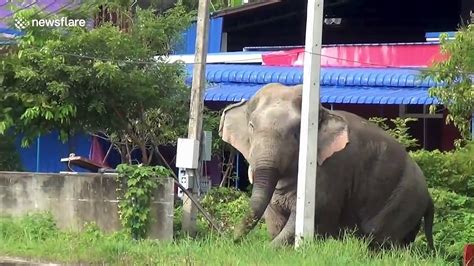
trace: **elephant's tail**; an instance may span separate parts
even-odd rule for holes
[[[434,249],[433,236],[432,227],[433,229],[434,215],[434,204],[431,198],[431,196],[429,199],[428,206],[425,212],[424,217],[424,230],[428,245],[428,247],[433,251]]]

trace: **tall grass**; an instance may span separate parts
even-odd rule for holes
[[[430,256],[416,249],[375,252],[369,250],[364,242],[348,236],[342,241],[330,240],[307,243],[297,250],[290,247],[281,249],[275,249],[270,246],[267,238],[261,237],[263,233],[261,228],[252,233],[242,242],[234,245],[230,237],[219,237],[211,234],[196,240],[181,238],[169,243],[162,243],[150,240],[136,241],[131,239],[122,233],[104,234],[93,225],[88,225],[83,233],[62,232],[58,230],[51,215],[38,214],[20,218],[0,218],[0,255],[18,256],[51,261],[77,263],[81,262],[94,263],[106,263],[110,265],[448,265],[457,263],[449,262],[445,258]]]

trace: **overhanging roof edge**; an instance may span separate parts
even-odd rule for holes
[[[327,86],[321,86],[321,102],[331,104],[381,104],[385,105],[389,104],[424,105],[436,104],[439,102],[434,98],[429,96],[427,90],[419,88],[417,89],[386,87],[375,88],[361,87]],[[209,85],[205,93],[205,102],[237,102],[243,100],[249,100],[265,84],[246,84],[224,83]]]
[[[334,86],[348,86],[393,87],[424,88],[426,89],[440,84],[429,78],[422,79],[420,70],[415,69],[387,68],[321,67],[321,85]],[[221,83],[267,84],[270,83],[281,83],[285,85],[294,85],[303,83],[303,67],[284,67],[253,65],[221,64],[208,64],[206,67],[206,78],[208,82]],[[192,79],[192,64],[187,64],[187,79]]]

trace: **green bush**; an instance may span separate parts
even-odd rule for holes
[[[418,163],[426,177],[429,187],[438,188],[442,188],[455,193],[472,197],[474,196],[474,141],[466,146],[450,152],[442,152],[437,150],[431,151],[422,150],[411,152],[412,158]]]
[[[7,135],[0,135],[0,171],[22,171],[22,167],[19,153],[16,149],[13,136]]]
[[[163,182],[163,177],[167,177],[171,175],[170,170],[162,166],[154,166],[134,165],[120,164],[117,168],[118,173],[117,180],[119,187],[117,190],[119,194],[118,214],[122,225],[135,239],[140,239],[146,237],[150,220],[150,206],[153,196],[154,189]]]
[[[233,230],[235,225],[240,222],[240,220],[244,215],[248,207],[249,197],[243,192],[233,188],[220,187],[211,189],[209,193],[205,195],[202,201],[203,207],[219,222],[221,227],[229,230]]]
[[[454,259],[460,257],[465,244],[474,242],[474,198],[461,195],[441,189],[430,188],[430,192],[433,198],[435,205],[435,215],[434,228],[433,228],[435,244],[438,249]],[[424,239],[424,235],[420,234],[420,239]]]
[[[201,203],[203,207],[215,220],[223,230],[225,234],[231,234],[237,224],[239,224],[242,218],[245,214],[249,206],[249,197],[247,193],[233,188],[223,187],[214,187],[202,198]],[[211,232],[211,226],[200,212],[198,213],[197,226],[198,236],[203,236]],[[174,222],[174,226],[175,234],[177,237],[181,236],[181,222],[183,210],[181,204],[179,204],[175,207]],[[263,238],[267,237],[265,226],[262,220],[255,230],[251,234],[255,234]]]
[[[474,169],[473,165],[474,151],[474,141],[462,148],[447,152],[419,150],[410,153],[422,170],[426,178],[432,196],[435,203],[434,240],[437,247],[448,255],[454,259],[460,257],[465,244],[474,242]],[[420,235],[419,240],[424,239],[424,236]]]

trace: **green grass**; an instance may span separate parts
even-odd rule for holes
[[[110,265],[283,265],[448,265],[452,264],[442,257],[431,257],[418,249],[387,251],[376,253],[369,251],[365,243],[350,237],[340,241],[331,240],[319,241],[305,245],[300,249],[296,250],[290,247],[283,249],[274,249],[270,247],[266,233],[262,229],[254,231],[241,244],[234,244],[230,238],[208,235],[197,240],[181,238],[171,243],[162,243],[150,240],[136,241],[132,240],[122,233],[117,233],[108,235],[100,232],[96,227],[89,225],[83,233],[62,232],[57,229],[51,216],[42,214],[38,214],[19,218],[0,218],[0,256],[14,256],[46,261],[80,263],[78,262],[97,263],[104,262]]]

